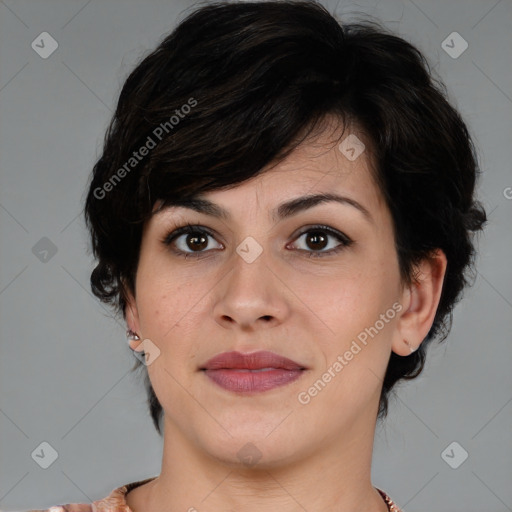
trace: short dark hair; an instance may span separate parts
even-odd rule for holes
[[[162,200],[162,207],[172,205],[176,199],[235,185],[258,175],[265,166],[282,161],[330,114],[337,116],[345,127],[356,122],[371,142],[375,178],[390,210],[394,225],[395,241],[402,281],[412,283],[416,264],[440,247],[448,260],[441,298],[431,329],[417,351],[406,357],[391,353],[381,393],[378,418],[387,416],[389,393],[398,380],[415,378],[423,370],[427,345],[434,337],[445,339],[451,327],[452,311],[475,266],[472,232],[482,229],[486,221],[485,209],[474,198],[475,183],[479,173],[476,153],[469,132],[458,111],[449,103],[445,85],[433,76],[427,60],[418,49],[371,19],[343,24],[315,1],[283,1],[215,2],[195,8],[131,73],[122,88],[117,107],[106,134],[102,153],[95,165],[85,205],[85,215],[97,264],[91,275],[92,292],[124,315],[128,290],[135,294],[135,280],[144,222],[151,217],[156,200]],[[150,413],[160,436],[163,411],[145,371]],[[132,370],[145,365],[137,360]]]

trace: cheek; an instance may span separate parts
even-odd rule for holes
[[[304,390],[307,395],[320,397],[310,399],[316,403],[311,409],[320,422],[327,421],[337,424],[346,420],[347,415],[355,414],[363,405],[372,402],[379,393],[390,353],[390,341],[396,315],[393,305],[396,301],[397,296],[394,292],[392,276],[381,273],[362,273],[353,275],[345,280],[341,285],[330,285],[330,289],[324,290],[329,300],[324,299],[324,305],[319,311],[323,314],[322,318],[329,327],[327,337],[319,336],[317,340],[323,357],[317,372],[313,375]],[[335,407],[340,404],[339,410]]]
[[[140,264],[137,285],[137,303],[141,331],[144,337],[149,339],[158,346],[166,362],[166,366],[170,365],[174,367],[177,363],[182,365],[184,358],[190,357],[190,352],[194,352],[195,348],[191,344],[191,340],[197,340],[201,322],[198,317],[204,307],[204,302],[207,298],[207,291],[211,288],[205,280],[196,277],[188,276],[170,270],[168,262],[164,269],[155,256],[151,265]],[[150,374],[155,369],[149,367]]]
[[[372,320],[390,306],[389,302],[396,296],[396,284],[394,276],[387,272],[386,268],[373,263],[367,264],[361,262],[349,272],[345,272],[334,279],[326,279],[322,286],[317,288],[316,292],[309,291],[308,294],[319,315],[326,318],[335,325],[357,325]]]
[[[378,375],[388,356],[390,335],[393,329],[395,313],[392,307],[399,297],[399,283],[398,270],[385,254],[381,254],[365,259],[361,258],[355,262],[350,272],[340,273],[336,279],[324,281],[314,294],[308,294],[312,310],[325,326],[324,335],[318,336],[317,342],[323,345],[321,349],[324,354],[323,364],[327,368],[348,351],[349,364],[343,372],[349,382],[360,382],[360,371],[364,372],[364,377],[368,377],[368,366]]]
[[[145,323],[147,328],[151,329],[162,322],[176,321],[179,317],[179,308],[184,307],[183,298],[186,283],[180,283],[180,275],[173,270],[165,254],[161,254],[153,248],[144,248],[137,273],[136,293],[137,303],[141,323]],[[158,322],[154,327],[153,322]]]
[[[141,329],[145,336],[149,337],[153,337],[161,342],[172,338],[176,331],[182,329],[187,319],[187,310],[191,315],[191,305],[184,295],[184,292],[177,288],[168,286],[164,283],[160,282],[158,286],[150,287],[150,282],[141,290],[138,299],[138,306]]]

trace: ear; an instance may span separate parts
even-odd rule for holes
[[[430,257],[422,260],[416,268],[418,273],[414,282],[405,288],[400,301],[404,309],[398,320],[397,328],[393,338],[392,349],[397,355],[408,356],[418,348],[428,333],[433,323],[441,295],[447,264],[446,256],[441,249],[436,249]]]
[[[132,330],[134,332],[139,336],[140,340],[130,340],[129,343],[130,348],[139,352],[143,351],[142,335],[140,329],[140,324],[138,311],[135,299],[132,293],[128,290],[126,291],[127,295],[126,304],[124,314],[128,329]]]

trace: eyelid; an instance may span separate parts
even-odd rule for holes
[[[330,227],[326,225],[318,224],[311,224],[313,225],[308,225],[303,228],[301,228],[302,230],[294,236],[293,241],[297,240],[301,236],[306,233],[317,230],[320,231],[324,231],[328,233],[333,237],[342,239],[347,245],[353,243],[352,239],[342,232]]]
[[[161,241],[164,245],[170,245],[179,235],[187,234],[191,231],[203,232],[208,235],[214,238],[221,237],[216,232],[216,231],[209,228],[200,224],[195,224],[187,222],[183,224],[174,224],[166,233]]]

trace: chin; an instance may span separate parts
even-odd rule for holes
[[[261,470],[268,470],[288,464],[299,458],[302,451],[298,442],[304,442],[304,438],[294,439],[286,429],[271,431],[275,426],[256,429],[254,426],[245,428],[241,426],[234,431],[230,429],[231,437],[226,433],[219,438],[205,440],[203,448],[215,460],[229,467],[251,472]]]

